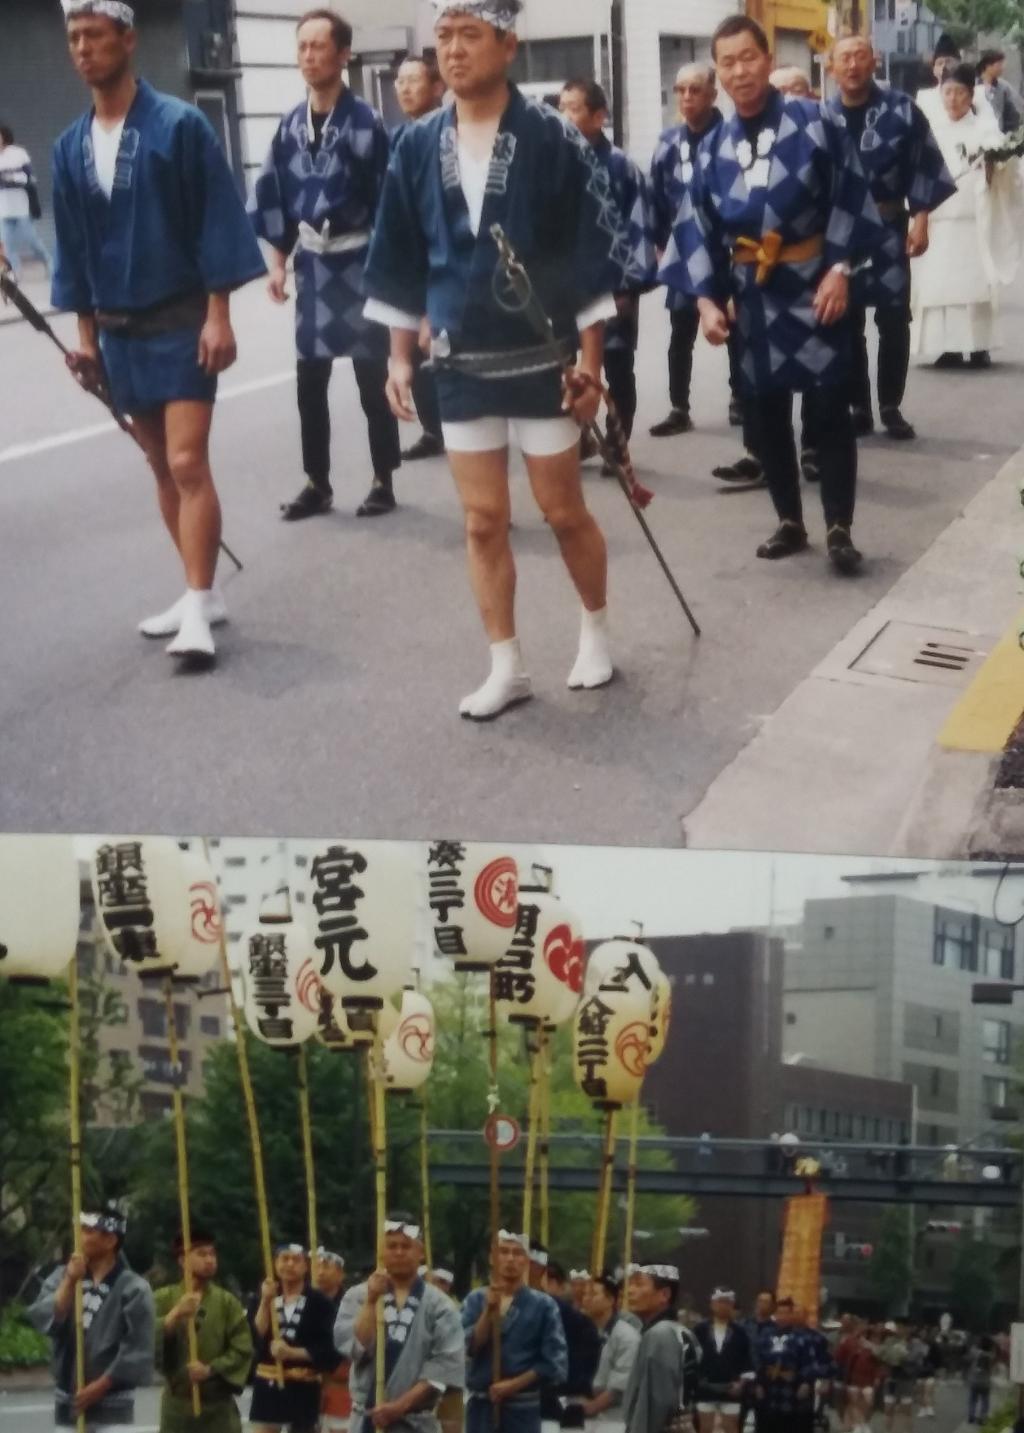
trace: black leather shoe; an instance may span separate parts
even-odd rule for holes
[[[881,421],[889,436],[895,439],[907,441],[917,438],[916,430],[903,416],[899,408],[887,408],[879,410]]]
[[[732,464],[715,466],[712,470],[712,476],[726,482],[743,483],[761,483],[765,480],[762,465],[752,457],[745,455]]]
[[[281,504],[281,513],[285,521],[294,521],[329,512],[333,505],[333,495],[330,489],[321,488],[308,482],[295,499],[288,503]]]
[[[445,454],[445,447],[442,437],[424,432],[420,438],[407,449],[402,450],[401,456],[404,461],[415,461]]]
[[[728,409],[728,421],[730,426],[737,427],[742,426],[743,422],[743,412],[742,405],[738,399],[731,398]]]
[[[829,558],[834,568],[844,575],[852,575],[860,569],[863,560],[862,555],[853,544],[850,529],[842,525],[834,525],[827,532],[827,549]]]
[[[940,369],[963,368],[964,364],[964,359],[962,353],[945,352],[934,361],[933,368]]]
[[[992,360],[989,351],[983,350],[971,352],[969,360],[969,367],[977,369],[989,369],[992,365]]]
[[[397,506],[393,491],[390,478],[385,479],[376,478],[373,483],[365,499],[356,510],[356,516],[362,517],[383,515],[392,512]]]
[[[651,436],[658,437],[668,437],[692,431],[693,425],[689,412],[674,408],[666,419],[659,422],[652,426],[649,431]]]
[[[757,549],[757,557],[768,560],[778,560],[797,553],[807,548],[808,538],[806,530],[801,523],[784,520],[770,538]]]
[[[874,423],[872,414],[870,410],[859,406],[851,406],[851,416],[855,435],[859,437],[870,435],[874,430]]]

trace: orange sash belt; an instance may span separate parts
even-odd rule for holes
[[[737,239],[733,252],[733,261],[738,264],[757,264],[755,279],[758,285],[765,284],[778,264],[800,263],[820,256],[824,251],[824,236],[820,234],[786,245],[777,231],[769,231],[758,240],[742,236]]]
[[[283,1365],[284,1382],[321,1383],[321,1375],[308,1365],[287,1364]],[[261,1364],[257,1366],[256,1373],[258,1377],[269,1381],[276,1382],[279,1376],[277,1366],[273,1364]]]

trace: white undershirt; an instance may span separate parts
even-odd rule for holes
[[[95,170],[100,187],[108,199],[112,198],[117,159],[125,121],[123,117],[111,130],[102,126],[94,115],[91,128]]]
[[[28,181],[27,168],[29,164],[29,156],[23,148],[14,144],[6,145],[0,155],[0,171],[5,171],[10,184],[0,188],[0,218],[27,218],[31,215],[27,188]]]

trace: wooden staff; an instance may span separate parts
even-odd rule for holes
[[[420,1159],[422,1236],[424,1249],[424,1258],[428,1269],[433,1270],[431,1222],[430,1171],[428,1133],[428,1117],[425,1091],[421,1097],[419,1108],[420,1120]]]
[[[383,1072],[382,1039],[378,1025],[369,1065],[372,1116],[371,1125],[375,1176],[377,1265],[383,1268],[387,1199],[387,1186],[386,1111]],[[375,1406],[379,1407],[385,1402],[386,1386],[386,1365],[384,1299],[379,1298],[376,1305],[376,1330],[375,1363],[376,1385]]]
[[[616,1111],[610,1108],[606,1113],[605,1136],[598,1201],[598,1207],[593,1240],[591,1268],[595,1277],[599,1276],[604,1266],[615,1154],[615,1133]]]
[[[623,1255],[623,1266],[624,1274],[633,1260],[633,1250],[637,1177],[637,1159],[640,1113],[640,1097],[638,1093],[631,1110],[627,1178],[627,1187]]]
[[[182,1087],[183,1073],[180,1063],[180,1055],[174,1004],[173,978],[167,976],[164,986],[168,1045],[173,1075],[172,1100],[177,1159],[178,1196],[184,1258],[183,1269],[185,1293],[191,1295],[194,1291],[193,1280],[189,1265],[191,1250],[191,1227],[187,1148]],[[198,1341],[194,1317],[189,1316],[186,1327],[189,1363],[198,1363]],[[198,1419],[201,1414],[201,1402],[199,1385],[193,1382],[191,1389],[192,1414]]]
[[[524,1186],[522,1220],[522,1230],[529,1240],[532,1229],[533,1203],[541,1101],[541,1070],[543,1031],[537,1031],[537,1044],[530,1046],[530,1073],[527,1120],[528,1128],[524,1175]]]
[[[500,1198],[500,1157],[496,1139],[492,1138],[489,1144],[489,1210],[491,1241],[491,1261],[490,1280],[495,1279],[497,1268],[498,1237],[501,1225]],[[492,1101],[498,1098],[498,1036],[495,973],[492,967],[489,990],[489,1027],[486,1033],[489,1044],[490,1090]],[[501,1331],[502,1315],[499,1301],[492,1320],[491,1335],[492,1368],[491,1379],[492,1386],[501,1379]],[[492,1415],[494,1428],[498,1430],[501,1424],[501,1405],[494,1402]],[[495,1113],[496,1107],[488,1112]]]
[[[550,1247],[550,1170],[551,1126],[551,1060],[549,1036],[547,1031],[542,1031],[541,1094],[541,1123],[539,1153],[539,1175],[540,1239],[546,1248]]]
[[[261,1138],[247,1053],[245,1021],[235,1000],[227,949],[226,930],[221,912],[219,950],[221,975],[228,1001],[234,1031],[236,1053],[249,1133],[262,1259],[265,1280],[273,1280],[275,1276],[271,1241]],[[271,1332],[275,1341],[280,1335],[276,1304],[272,1302],[270,1308]],[[284,1388],[284,1372],[282,1364],[276,1361],[276,1383],[279,1388]],[[204,853],[209,863],[209,844],[204,841]]]
[[[307,1221],[310,1256],[314,1257],[319,1245],[317,1223],[317,1207],[311,1117],[307,1063],[305,1045],[299,1045],[297,1053],[297,1075],[301,1131],[307,1199]]]
[[[73,1229],[73,1251],[76,1256],[82,1256],[82,1155],[80,1093],[81,1035],[77,959],[77,954],[70,962],[68,976],[70,1009],[69,1030],[69,1106],[71,1197]],[[85,1387],[85,1367],[83,1281],[78,1279],[74,1289],[75,1387],[76,1394]],[[86,1413],[79,1413],[76,1420],[78,1433],[86,1433]]]

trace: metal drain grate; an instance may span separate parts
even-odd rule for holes
[[[961,688],[966,687],[988,654],[988,648],[970,634],[952,629],[941,629],[891,620],[884,625],[863,651],[850,665],[849,670],[904,680]]]

